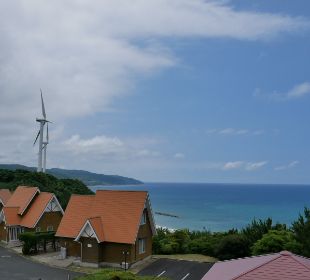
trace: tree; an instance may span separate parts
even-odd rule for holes
[[[295,238],[300,245],[301,247],[301,252],[300,252],[303,256],[310,257],[310,209],[305,207],[303,215],[301,213],[299,216],[298,220],[292,223],[292,229],[294,233]]]
[[[218,247],[216,251],[216,257],[220,259],[220,260],[224,260],[237,258],[244,257],[249,255],[249,250],[248,243],[244,235],[240,234],[234,234],[232,235],[228,235],[222,238],[219,243]]]
[[[261,239],[264,234],[268,233],[268,231],[272,229],[272,223],[273,223],[271,218],[267,218],[266,220],[260,220],[262,219],[256,220],[257,219],[252,220],[251,224],[250,224],[243,229],[242,228],[242,233],[245,237],[247,240],[249,244],[249,246],[252,246],[257,240]]]
[[[187,253],[188,249],[188,245],[190,240],[189,230],[187,229],[180,229],[182,230],[177,230],[172,233],[171,237],[173,241],[173,242],[178,244],[177,248],[176,253]]]
[[[255,243],[252,248],[252,254],[254,255],[258,255],[270,253],[275,253],[279,252],[283,250],[288,250],[297,253],[299,252],[300,248],[299,244],[296,241],[294,237],[293,233],[287,230],[270,230],[268,233],[264,234],[262,238]]]
[[[62,207],[65,208],[68,202],[70,197],[72,193],[79,194],[94,194],[83,182],[75,179],[58,179],[51,175],[45,173],[39,172],[32,172],[25,170],[6,170],[0,169],[0,188],[7,188],[13,191],[20,185],[33,186],[38,187],[41,191],[50,192],[54,193],[58,199]]]

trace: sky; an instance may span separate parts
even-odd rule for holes
[[[310,75],[310,2],[306,0],[220,0],[216,1],[190,0],[109,0],[58,0],[52,1],[13,0],[0,2],[0,163],[15,163],[36,166],[38,147],[32,145],[39,127],[35,119],[41,116],[40,87],[43,91],[47,116],[50,122],[47,168],[82,169],[105,174],[117,174],[136,178],[148,182],[296,183],[309,185],[310,163]]]

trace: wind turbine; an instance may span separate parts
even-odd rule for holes
[[[41,96],[42,114],[42,118],[36,118],[36,121],[40,123],[40,128],[38,132],[33,145],[35,145],[38,139],[39,139],[39,145],[38,160],[38,164],[37,171],[40,172],[45,172],[46,168],[46,150],[48,142],[48,122],[49,122],[46,117],[46,115],[43,97],[42,91],[40,88]],[[46,140],[44,143],[43,140],[44,127],[46,123],[47,125],[47,131]],[[42,154],[44,151],[44,162],[42,162]]]
[[[47,121],[46,128],[46,139],[43,143],[43,173],[47,172],[46,171],[46,160],[47,146],[49,142],[49,136],[48,123]]]

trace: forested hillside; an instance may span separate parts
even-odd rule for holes
[[[141,181],[135,179],[117,175],[112,175],[100,174],[87,171],[83,170],[72,170],[56,168],[50,168],[52,169],[47,169],[47,173],[52,175],[60,179],[76,179],[80,180],[85,184],[89,186],[100,185],[133,185],[142,184]],[[18,164],[0,164],[0,169],[15,170],[21,170],[36,171],[36,168]]]
[[[17,187],[21,185],[38,187],[41,191],[50,192],[54,193],[57,197],[63,208],[65,208],[70,198],[71,194],[94,194],[84,183],[79,180],[75,179],[59,179],[51,175],[42,173],[35,172],[24,170],[14,170],[0,169],[0,188],[7,188],[13,191]]]

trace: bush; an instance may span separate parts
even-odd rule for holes
[[[51,175],[45,173],[39,172],[32,172],[24,170],[10,170],[0,169],[0,188],[7,188],[13,191],[20,185],[34,186],[39,188],[40,191],[51,192],[55,194],[59,201],[62,207],[65,208],[70,198],[71,194],[94,194],[83,182],[73,179],[58,179]]]
[[[301,247],[300,252],[303,256],[308,257],[310,257],[310,209],[305,207],[303,215],[301,213],[299,216],[298,220],[293,223],[292,225],[292,229],[294,233],[294,236],[300,247]]]
[[[26,233],[21,233],[19,236],[19,240],[23,242],[23,246],[22,251],[24,255],[28,255],[32,253],[36,253],[37,251],[37,246],[40,242],[43,243],[44,249],[45,251],[46,247],[46,242],[51,240],[54,244],[55,238],[55,232],[24,232]]]
[[[220,259],[221,260],[233,259],[248,256],[249,254],[249,248],[248,243],[245,237],[241,234],[235,234],[231,235],[228,235],[222,238],[218,245],[218,246],[215,253],[216,257]]]
[[[294,238],[293,233],[288,231],[282,230],[281,231],[275,230],[270,230],[268,233],[264,234],[262,238],[255,243],[252,248],[252,253],[253,255],[257,255],[269,253],[275,253],[279,252],[283,250],[289,250],[298,253],[299,249],[299,247],[295,239]]]

